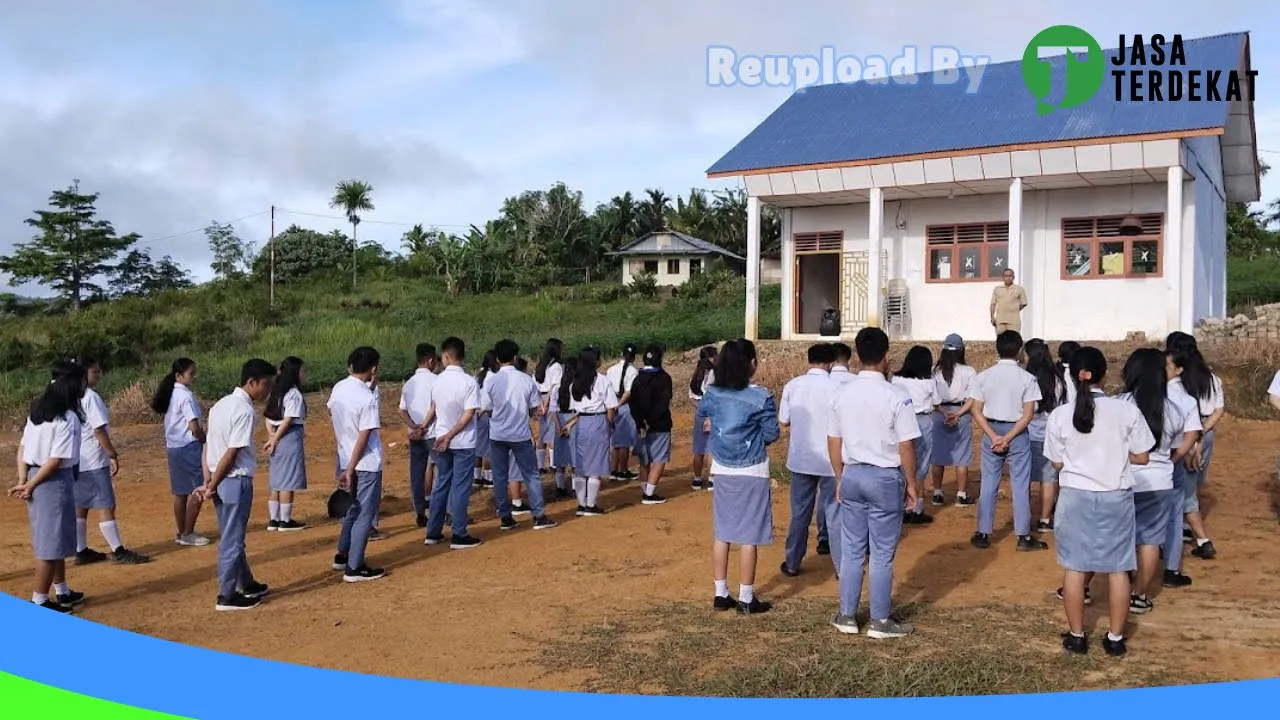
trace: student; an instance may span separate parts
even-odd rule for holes
[[[1061,368],[1060,371],[1066,387],[1066,399],[1067,403],[1074,403],[1076,390],[1075,389],[1076,385],[1073,374],[1071,370],[1071,361],[1074,354],[1081,347],[1079,342],[1073,341],[1065,341],[1060,344],[1058,350],[1058,355]]]
[[[424,421],[430,402],[430,390],[435,380],[438,367],[438,357],[434,345],[427,343],[419,343],[416,348],[417,369],[402,387],[398,410],[400,418],[407,428],[410,459],[409,467],[411,499],[417,527],[426,528],[429,497],[433,485],[434,465],[432,457],[432,446],[434,442],[434,425],[425,425]]]
[[[933,355],[927,347],[916,345],[907,352],[901,368],[892,377],[891,382],[906,392],[912,403],[912,408],[921,434],[914,442],[916,477],[906,479],[915,485],[916,505],[905,512],[903,522],[907,524],[930,524],[934,519],[924,512],[924,481],[931,465],[934,415],[940,402],[937,383],[933,377]]]
[[[853,351],[847,344],[841,343],[832,343],[833,361],[831,372],[832,379],[839,384],[844,384],[852,380],[855,376],[850,367],[852,360]]]
[[[739,613],[748,615],[768,612],[773,605],[754,594],[758,546],[772,544],[772,504],[767,446],[777,441],[780,435],[775,399],[768,390],[752,381],[758,367],[755,345],[748,340],[740,339],[724,344],[717,361],[715,381],[700,401],[704,415],[712,422],[713,431],[709,448],[712,459],[711,472],[717,487],[712,503],[715,542],[712,555],[715,595],[713,607],[717,610],[737,609]],[[730,596],[727,583],[730,546],[739,545],[740,592],[736,601]]]
[[[644,471],[641,503],[647,505],[663,504],[668,500],[657,493],[658,485],[671,455],[671,433],[673,425],[671,406],[673,395],[672,377],[662,368],[663,350],[660,345],[652,344],[646,348],[642,357],[642,367],[632,384],[629,396],[629,406],[636,425],[638,436],[636,445],[639,451],[639,463]]]
[[[51,382],[31,406],[16,456],[17,481],[8,494],[26,502],[35,564],[35,586],[31,602],[43,608],[69,614],[85,598],[84,594],[71,589],[67,583],[65,558],[75,554],[74,468],[80,460],[81,428],[84,417],[81,403],[86,387],[86,372],[79,364],[59,361],[53,365]]]
[[[1087,654],[1084,620],[1086,573],[1106,573],[1109,577],[1109,630],[1102,643],[1108,655],[1119,657],[1127,653],[1123,630],[1130,608],[1122,599],[1131,595],[1130,572],[1136,571],[1136,528],[1132,465],[1146,465],[1155,440],[1141,412],[1133,403],[1105,396],[1101,389],[1108,363],[1100,350],[1086,346],[1074,353],[1071,366],[1078,387],[1075,403],[1056,408],[1050,415],[1046,431],[1045,454],[1059,472],[1060,491],[1055,512],[1056,559],[1064,571],[1063,596],[1069,631],[1063,635],[1063,648],[1074,654]]]
[[[537,472],[530,421],[541,409],[540,393],[533,379],[516,369],[515,362],[519,349],[515,342],[505,339],[495,346],[495,358],[499,369],[488,377],[481,391],[480,412],[490,419],[489,426],[495,500],[502,530],[509,530],[516,526],[509,497],[509,485],[523,481],[527,483],[535,530],[554,528],[556,523],[546,516],[541,479]],[[517,476],[511,473],[514,464]]]
[[[532,477],[526,476],[523,481],[512,478],[509,482],[509,492],[513,516],[518,517],[531,514],[531,510],[524,489],[525,485],[539,479],[540,474],[535,455]],[[528,362],[523,356],[517,356],[513,367],[521,374],[528,376]],[[514,453],[509,459],[509,467],[516,464]],[[531,436],[530,445],[534,446],[532,423],[531,424]]]
[[[939,507],[945,504],[945,496],[942,488],[945,468],[952,466],[955,470],[957,486],[956,505],[972,505],[975,501],[967,494],[969,471],[973,454],[972,411],[974,403],[970,397],[972,386],[976,378],[976,371],[965,363],[965,346],[962,337],[954,333],[946,336],[934,373],[934,379],[938,386],[939,410],[934,417],[933,444],[931,455],[933,493],[932,504]]]
[[[1060,405],[1069,404],[1066,382],[1059,366],[1053,359],[1045,342],[1039,339],[1032,339],[1026,343],[1027,371],[1035,378],[1042,397],[1036,404],[1036,411],[1028,427],[1031,458],[1031,481],[1040,484],[1040,513],[1036,531],[1050,534],[1053,530],[1053,511],[1057,495],[1057,472],[1044,456],[1044,438],[1049,414]]]
[[[442,543],[446,512],[450,516],[451,524],[450,548],[458,551],[479,546],[482,541],[468,533],[468,506],[474,485],[472,470],[475,461],[476,431],[475,418],[480,407],[480,394],[477,382],[464,370],[465,344],[460,338],[451,337],[442,342],[441,349],[444,368],[431,389],[427,422],[435,421],[439,428],[434,447],[439,475],[433,488],[425,544],[432,545]]]
[[[790,380],[784,387],[778,409],[779,428],[790,430],[786,468],[791,473],[790,492],[790,517],[781,572],[790,577],[798,576],[806,552],[810,525],[813,519],[816,502],[818,533],[829,537],[828,510],[835,498],[835,480],[827,448],[827,437],[834,394],[838,386],[831,380],[830,371],[835,352],[830,344],[811,345],[807,352],[809,368],[806,373]]]
[[[606,376],[600,373],[600,352],[592,347],[580,352],[577,370],[570,386],[570,410],[574,414],[562,432],[570,432],[574,439],[573,451],[574,469],[573,485],[578,502],[577,515],[588,517],[599,516],[605,514],[598,501],[601,480],[609,471],[611,443],[610,432],[618,405],[618,397]]]
[[[692,449],[693,456],[691,468],[693,474],[692,489],[696,491],[703,490],[713,490],[713,486],[706,472],[706,462],[707,448],[711,430],[708,421],[701,411],[700,402],[707,389],[714,381],[714,366],[718,351],[714,346],[705,346],[700,351],[697,363],[689,384],[689,397],[694,406]]]
[[[832,545],[829,534],[829,528],[839,528],[839,522],[837,516],[839,505],[834,502],[835,489],[839,478],[833,480],[830,502],[827,506],[826,523],[819,526],[816,550],[817,555],[831,555],[837,577],[839,573],[839,555],[832,553]],[[851,369],[853,350],[845,343],[838,342],[830,344],[834,354],[830,377],[837,386],[845,384],[853,380],[856,376]]]
[[[635,344],[628,343],[623,346],[621,359],[607,370],[605,374],[617,397],[618,407],[613,423],[611,465],[611,479],[618,481],[627,481],[636,479],[637,475],[629,470],[631,451],[636,445],[636,426],[632,416],[630,401],[632,385],[636,377],[634,365],[637,353]]]
[[[474,484],[476,489],[493,489],[489,428],[489,415],[477,412],[476,421],[476,433]],[[488,379],[498,372],[498,363],[495,350],[488,350],[483,358],[480,369],[476,376],[477,387],[481,397]]]
[[[1223,384],[1206,363],[1198,348],[1194,337],[1186,333],[1176,332],[1168,335],[1165,349],[1171,353],[1175,365],[1182,369],[1178,379],[1182,388],[1195,402],[1202,420],[1203,432],[1200,439],[1187,458],[1183,488],[1185,500],[1183,510],[1185,516],[1184,539],[1194,544],[1190,554],[1204,560],[1213,560],[1216,556],[1216,549],[1209,538],[1200,509],[1198,495],[1203,486],[1214,451],[1216,428],[1225,413]],[[1170,556],[1180,555],[1179,549],[1166,554]]]
[[[574,474],[573,444],[575,440],[571,432],[570,425],[572,418],[570,389],[577,371],[578,359],[575,355],[565,359],[562,375],[549,390],[548,401],[551,405],[547,414],[554,423],[555,440],[553,449],[555,493],[555,500],[564,500],[575,496],[570,489],[570,484]]]
[[[981,550],[990,547],[990,535],[993,531],[1001,476],[1005,468],[1009,468],[1017,551],[1047,550],[1048,544],[1031,535],[1030,487],[1031,467],[1030,439],[1026,430],[1043,395],[1035,378],[1018,365],[1023,343],[1020,334],[1008,329],[996,338],[996,347],[999,358],[996,364],[978,375],[970,390],[974,417],[982,433],[981,485],[977,529],[970,543]]]
[[[269,436],[263,452],[269,457],[269,516],[268,531],[290,532],[304,529],[306,524],[293,519],[294,493],[307,490],[305,439],[306,403],[301,390],[307,378],[303,360],[292,355],[281,362],[268,396],[264,413]]]
[[[1194,408],[1176,403],[1168,397],[1168,382],[1170,375],[1164,354],[1157,349],[1143,348],[1132,353],[1126,362],[1123,372],[1125,387],[1119,398],[1131,402],[1140,410],[1157,442],[1149,451],[1149,464],[1134,468],[1133,479],[1137,557],[1137,575],[1130,602],[1130,613],[1145,614],[1154,608],[1149,594],[1155,589],[1162,570],[1160,551],[1166,539],[1171,518],[1178,514],[1183,498],[1173,487],[1173,466],[1182,461],[1198,440],[1202,421]]]
[[[563,350],[563,341],[552,337],[547,342],[543,352],[535,368],[534,380],[538,383],[543,400],[543,408],[540,415],[539,444],[537,451],[537,459],[540,473],[549,473],[554,465],[554,442],[555,422],[553,417],[548,414],[551,410],[550,393],[551,387],[558,384],[563,373],[561,358]]]
[[[842,554],[839,578],[840,610],[831,623],[841,633],[858,634],[856,616],[863,583],[863,566],[866,561],[869,583],[870,621],[866,628],[867,636],[874,639],[898,638],[912,633],[912,625],[891,618],[891,599],[894,559],[902,527],[905,508],[915,508],[918,498],[913,479],[916,475],[915,441],[922,433],[915,417],[913,400],[906,391],[887,381],[889,337],[879,328],[862,328],[854,339],[861,370],[854,381],[838,388],[828,432],[828,452],[831,464],[841,480],[836,493],[839,511]]]
[[[253,476],[257,468],[254,435],[256,420],[255,403],[264,400],[271,392],[277,369],[265,360],[255,358],[248,361],[242,367],[239,387],[218,401],[210,410],[208,437],[204,457],[205,482],[199,490],[201,497],[214,503],[219,529],[217,573],[220,586],[214,607],[218,611],[241,611],[257,607],[268,591],[268,586],[255,580],[247,561],[245,541],[253,500]]]
[[[333,565],[333,569],[343,571],[343,581],[350,583],[372,581],[385,577],[384,569],[369,566],[366,561],[367,544],[374,532],[383,490],[383,448],[381,442],[380,393],[377,386],[380,358],[378,350],[363,345],[353,350],[348,359],[349,376],[333,387],[328,404],[337,444],[341,473],[338,484],[350,494],[351,501],[343,520]]]
[[[110,558],[115,565],[135,565],[149,562],[149,558],[125,547],[122,542],[116,520],[116,498],[112,482],[119,471],[118,454],[110,437],[107,406],[95,389],[103,375],[100,362],[94,358],[84,358],[79,361],[86,373],[86,387],[81,404],[84,417],[81,428],[78,468],[74,473],[76,544],[75,565],[84,565],[103,561],[109,556],[91,549],[87,543],[87,522],[90,510],[98,510],[102,516],[98,528],[111,551]]]
[[[190,388],[197,376],[196,362],[188,358],[178,358],[172,365],[170,373],[162,380],[151,402],[152,410],[164,416],[164,427],[171,491],[174,497],[173,510],[177,532],[176,543],[182,546],[206,546],[211,543],[208,539],[195,533],[195,529],[201,508],[201,501],[194,491],[203,485],[202,450],[205,439],[205,431],[201,424],[201,408]]]

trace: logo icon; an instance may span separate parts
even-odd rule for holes
[[[1025,50],[1021,66],[1024,83],[1036,100],[1038,113],[1043,116],[1055,110],[1076,107],[1092,99],[1097,93],[1106,74],[1105,59],[1100,45],[1089,33],[1078,27],[1067,25],[1059,25],[1044,29],[1032,39]],[[1042,52],[1049,56],[1060,54],[1055,51],[1065,52],[1065,84],[1061,92],[1061,99],[1054,103],[1049,100],[1053,89],[1054,66],[1048,57],[1041,57]]]

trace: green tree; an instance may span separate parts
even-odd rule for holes
[[[251,269],[255,252],[252,243],[241,239],[231,224],[221,224],[215,221],[203,229],[213,257],[211,265],[217,279],[224,280],[241,277]]]
[[[1232,202],[1227,203],[1227,227],[1226,242],[1228,257],[1251,260],[1264,256],[1280,254],[1280,231],[1274,227],[1280,224],[1280,198],[1269,204],[1267,210],[1244,203]],[[1260,174],[1265,176],[1270,167],[1259,158]]]
[[[87,298],[104,294],[98,283],[115,275],[117,260],[138,241],[137,234],[117,235],[111,223],[97,218],[96,202],[100,194],[80,192],[78,179],[65,189],[53,191],[49,199],[50,210],[36,210],[36,216],[24,222],[40,232],[31,241],[17,245],[12,255],[0,257],[0,269],[10,274],[14,284],[38,280],[53,290],[75,310],[82,309]]]
[[[147,249],[133,249],[128,252],[116,268],[111,289],[111,298],[128,297],[147,297],[164,291],[187,288],[194,284],[188,272],[168,255],[154,261]]]
[[[362,219],[360,213],[375,210],[372,200],[373,186],[363,181],[353,179],[339,182],[335,187],[335,193],[330,202],[330,207],[342,209],[352,226],[353,234],[351,240],[352,273],[353,289],[357,283],[357,261],[358,243],[357,228]]]
[[[347,239],[341,232],[323,233],[292,225],[274,237],[277,282],[288,282],[304,278],[312,273],[341,267],[351,246]],[[254,274],[263,277],[269,270],[269,246],[260,251],[254,263]]]

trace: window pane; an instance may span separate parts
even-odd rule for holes
[[[699,259],[690,259],[690,275],[700,274],[702,267],[702,261]]]
[[[1088,276],[1091,271],[1091,245],[1082,243],[1070,243],[1065,246],[1064,258],[1066,274],[1070,276]]]
[[[990,279],[997,279],[1002,278],[1004,271],[1008,268],[1007,245],[1001,244],[988,244],[987,267],[987,277]]]
[[[949,249],[932,249],[929,255],[930,279],[935,280],[949,280],[953,278],[952,257],[952,251]]]
[[[963,247],[959,249],[959,277],[963,279],[975,279],[980,277],[981,267],[981,247]]]
[[[1158,241],[1139,241],[1132,243],[1132,273],[1137,274],[1156,274],[1158,270]]]
[[[680,270],[680,261],[673,259],[667,261],[667,270],[668,274],[679,274]]]
[[[1106,276],[1124,275],[1125,271],[1125,242],[1104,242],[1099,244],[1099,256],[1100,274]]]
[[[645,261],[644,266],[644,272],[647,273],[656,275],[658,271],[658,261]]]

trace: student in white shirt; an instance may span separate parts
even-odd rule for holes
[[[86,387],[86,375],[83,367],[75,363],[59,362],[53,365],[51,382],[32,406],[17,451],[17,482],[9,491],[9,495],[26,502],[35,562],[35,586],[31,602],[46,609],[67,613],[84,600],[84,594],[71,589],[67,583],[65,558],[75,554],[74,469],[80,460],[81,424],[84,418],[81,403]]]
[[[904,519],[905,524],[929,524],[934,520],[924,512],[924,481],[931,465],[934,415],[940,402],[937,384],[933,377],[933,359],[930,350],[926,346],[916,345],[907,352],[901,368],[891,377],[891,382],[905,391],[911,399],[913,411],[920,430],[920,437],[914,441],[916,464],[916,475],[907,481],[914,483],[916,494],[916,505],[905,512]]]
[[[302,359],[290,355],[281,362],[267,398],[264,414],[269,435],[263,451],[269,459],[269,514],[268,531],[291,532],[306,528],[305,524],[293,518],[295,493],[307,490],[305,439],[305,425],[308,409],[301,389],[306,380],[306,371]]]
[[[528,375],[515,368],[519,349],[514,341],[505,339],[498,342],[494,351],[498,369],[487,377],[481,391],[480,412],[490,418],[489,426],[495,502],[502,531],[516,527],[510,495],[510,486],[527,483],[535,530],[550,529],[556,525],[546,514],[541,480],[537,473],[535,452],[533,447],[530,420],[540,410],[541,400],[536,383]]]
[[[255,403],[268,397],[277,370],[268,361],[256,358],[248,361],[242,367],[239,387],[218,401],[210,410],[209,427],[204,459],[205,481],[199,492],[201,497],[214,503],[219,529],[217,573],[220,586],[214,608],[218,611],[237,611],[251,609],[259,605],[268,591],[268,586],[255,580],[247,560],[245,542],[253,501],[253,477],[257,468],[254,434],[256,423]]]
[[[1075,353],[1071,364],[1078,384],[1075,403],[1058,407],[1050,415],[1046,431],[1045,454],[1059,471],[1060,492],[1055,513],[1055,533],[1058,564],[1064,569],[1063,596],[1069,631],[1063,635],[1063,648],[1074,654],[1088,653],[1083,621],[1087,578],[1090,573],[1108,574],[1110,630],[1102,642],[1107,654],[1118,657],[1127,653],[1123,631],[1130,605],[1122,600],[1132,594],[1129,573],[1137,570],[1133,466],[1146,465],[1156,441],[1138,407],[1128,401],[1106,397],[1101,389],[1108,365],[1100,349],[1086,346]]]
[[[972,463],[973,447],[971,387],[976,378],[976,371],[965,363],[965,344],[960,335],[952,333],[945,338],[934,374],[939,396],[939,411],[934,417],[933,444],[931,455],[932,504],[939,507],[945,504],[943,482],[945,467],[955,468],[957,486],[956,505],[971,505],[975,502],[968,494],[969,467]]]
[[[970,542],[979,549],[990,548],[990,535],[993,531],[999,487],[1003,470],[1008,466],[1018,551],[1047,550],[1047,544],[1031,535],[1030,487],[1031,467],[1030,439],[1026,431],[1034,415],[1036,404],[1043,398],[1036,379],[1019,365],[1023,342],[1018,331],[1006,330],[997,337],[996,347],[999,358],[997,364],[978,375],[970,391],[970,397],[974,402],[973,415],[982,433],[981,484],[977,529]]]
[[[540,472],[545,473],[557,465],[553,457],[556,427],[555,419],[547,413],[551,411],[550,393],[552,386],[559,385],[564,369],[561,359],[563,351],[563,341],[552,337],[547,342],[535,369],[534,378],[538,385],[543,401],[543,407],[541,411],[537,457]]]
[[[689,384],[689,397],[694,406],[692,450],[693,455],[691,468],[693,476],[692,490],[714,490],[707,469],[706,460],[711,429],[709,422],[700,409],[700,401],[714,380],[714,364],[719,351],[713,346],[705,346],[700,350],[697,364]]]
[[[913,632],[913,627],[890,617],[894,558],[901,534],[905,508],[915,508],[917,499],[915,483],[908,480],[916,476],[915,440],[921,435],[910,395],[887,380],[889,340],[883,329],[863,328],[854,339],[861,369],[856,379],[837,390],[828,435],[828,455],[839,480],[836,499],[842,534],[839,580],[839,612],[831,622],[841,633],[858,634],[859,628],[855,618],[862,590],[864,561],[868,568],[870,613],[867,636],[874,639],[900,638]]]
[[[548,406],[547,418],[553,423],[554,433],[553,453],[555,494],[555,500],[567,500],[575,495],[569,487],[574,475],[573,445],[574,441],[569,423],[572,419],[570,389],[574,377],[577,371],[578,358],[574,355],[564,359],[562,374],[550,388],[547,398]]]
[[[627,481],[637,479],[637,475],[628,469],[632,452],[637,443],[637,431],[630,407],[631,389],[638,372],[634,366],[638,350],[634,344],[628,343],[623,346],[620,360],[609,368],[605,374],[617,397],[618,407],[615,416],[611,438],[612,447],[611,460],[611,479],[618,481]]]
[[[481,540],[469,534],[467,509],[474,486],[473,472],[476,441],[476,416],[480,407],[480,390],[476,380],[464,370],[465,344],[460,338],[449,337],[440,345],[444,369],[431,387],[431,403],[427,413],[427,422],[436,422],[439,434],[434,445],[437,456],[438,476],[432,493],[425,544],[434,545],[444,542],[443,530],[446,512],[451,518],[450,549],[461,550],[480,546]]]
[[[373,347],[362,346],[353,350],[348,359],[349,376],[335,385],[331,391],[328,406],[335,434],[340,469],[339,486],[350,495],[350,503],[343,518],[332,568],[343,572],[343,581],[351,583],[371,581],[385,577],[385,570],[367,565],[367,542],[372,538],[383,492],[383,447],[381,441],[380,393],[378,389],[379,353]]]
[[[194,532],[202,505],[196,491],[203,483],[202,457],[205,432],[201,424],[201,408],[190,388],[197,376],[196,362],[188,358],[178,358],[172,365],[170,373],[163,378],[151,402],[152,410],[164,416],[164,429],[175,522],[177,530],[176,543],[183,546],[207,546],[210,540]]]
[[[1185,539],[1192,544],[1191,555],[1206,560],[1213,560],[1218,552],[1209,537],[1200,509],[1198,497],[1204,483],[1213,455],[1217,426],[1226,413],[1222,381],[1212,372],[1199,351],[1194,337],[1186,333],[1176,332],[1169,335],[1166,341],[1166,349],[1181,372],[1178,379],[1186,393],[1195,401],[1201,418],[1203,430],[1200,440],[1187,457],[1183,486],[1184,498]],[[1166,554],[1169,558],[1180,557],[1180,549]],[[1180,570],[1180,564],[1171,569]]]
[[[490,439],[489,430],[489,416],[478,411],[475,420],[476,445],[474,449],[475,461],[473,478],[475,489],[493,489]],[[475,376],[478,390],[478,397],[482,397],[486,386],[490,380],[500,370],[495,349],[489,349],[483,356],[480,369]]]
[[[831,372],[831,377],[838,385],[842,385],[852,380],[855,376],[850,367],[852,361],[853,351],[846,343],[831,343],[833,354],[833,362]]]
[[[816,504],[819,535],[829,535],[828,510],[835,497],[835,477],[827,451],[827,437],[834,394],[838,387],[829,375],[834,356],[834,349],[826,343],[810,346],[807,355],[809,369],[805,374],[792,379],[784,387],[778,407],[778,420],[781,428],[789,430],[787,469],[791,473],[790,492],[790,518],[781,570],[785,576],[795,577],[800,573]]]
[[[1035,377],[1041,393],[1041,398],[1036,404],[1035,413],[1028,427],[1031,450],[1031,482],[1040,484],[1040,514],[1036,530],[1041,533],[1049,533],[1053,531],[1052,517],[1057,495],[1057,472],[1044,456],[1044,438],[1049,414],[1060,405],[1069,404],[1074,395],[1068,393],[1063,369],[1053,358],[1044,340],[1034,339],[1027,341],[1024,349],[1027,359],[1026,370]]]
[[[598,501],[601,479],[609,472],[611,436],[610,427],[613,423],[618,405],[618,397],[604,374],[599,373],[600,353],[594,348],[586,348],[579,355],[578,366],[570,388],[570,409],[573,414],[565,429],[574,436],[574,473],[573,484],[578,503],[576,515],[588,518],[605,514]]]
[[[95,390],[103,375],[100,363],[96,358],[83,358],[79,361],[86,371],[87,385],[82,402],[84,418],[80,443],[80,462],[75,474],[74,486],[76,499],[76,542],[75,565],[83,565],[104,561],[108,556],[88,547],[87,538],[87,522],[90,510],[97,510],[101,513],[100,531],[111,552],[109,557],[114,564],[133,565],[149,562],[149,558],[125,547],[122,542],[116,519],[116,498],[112,482],[119,470],[118,455],[110,437],[107,405]]]
[[[430,389],[435,380],[438,367],[438,358],[434,344],[420,343],[416,349],[417,368],[411,377],[403,384],[398,408],[399,416],[408,429],[408,442],[410,457],[409,469],[411,500],[417,526],[425,529],[427,524],[428,498],[433,486],[435,469],[432,446],[434,442],[434,425],[423,425],[430,402]]]

